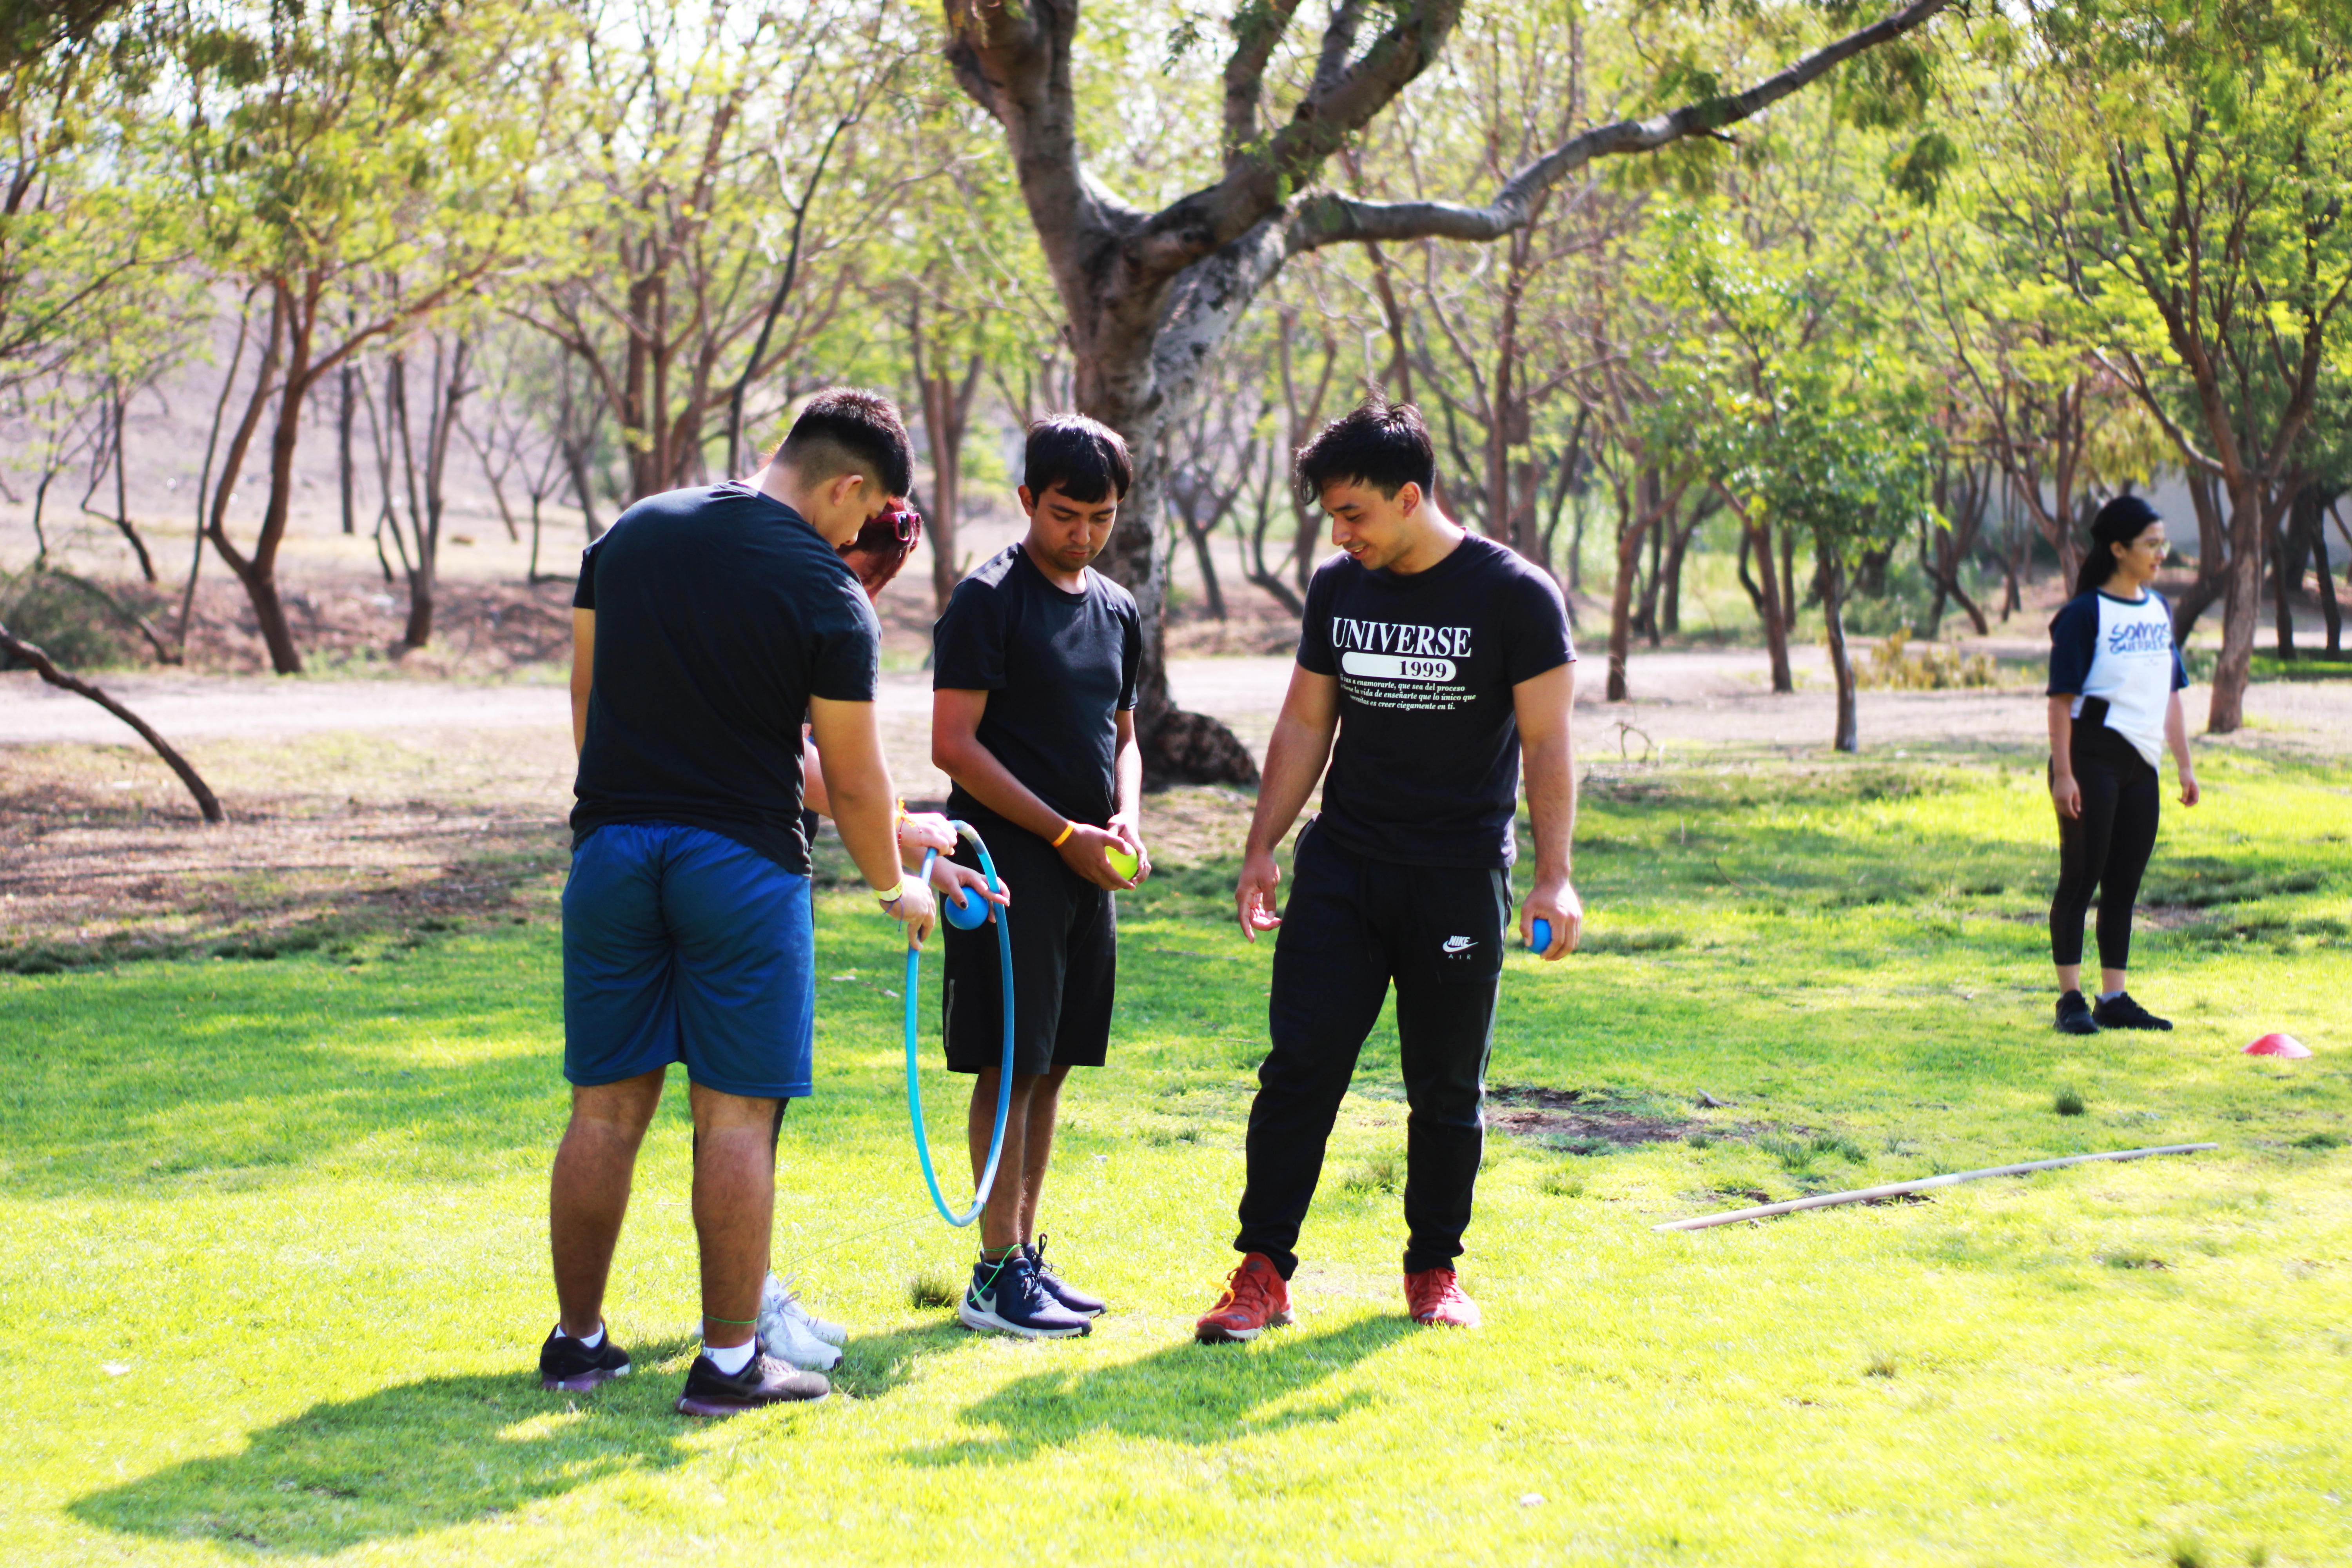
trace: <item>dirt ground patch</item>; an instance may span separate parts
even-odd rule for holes
[[[173,779],[152,756],[132,747],[68,744],[0,747],[0,968],[29,973],[136,958],[202,955],[252,959],[320,948],[356,958],[468,925],[551,919],[569,841],[557,807],[567,748],[560,731],[219,740],[190,746],[198,766],[222,784],[230,822],[205,827]]]
[[[1489,1085],[1486,1119],[1488,1128],[1523,1141],[1578,1152],[1601,1146],[1622,1148],[1680,1140],[1706,1127],[1705,1123],[1673,1114],[1671,1105],[1654,1097],[1607,1090],[1559,1089],[1528,1086]]]

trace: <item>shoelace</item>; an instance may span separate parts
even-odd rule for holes
[[[1261,1272],[1249,1270],[1245,1264],[1235,1268],[1230,1275],[1224,1299],[1214,1310],[1244,1310],[1246,1296],[1250,1306],[1261,1309],[1271,1307],[1273,1291]]]
[[[1460,1289],[1457,1275],[1448,1272],[1441,1275],[1434,1280],[1424,1279],[1417,1285],[1412,1305],[1415,1316],[1430,1312],[1456,1300],[1467,1301],[1466,1293]]]

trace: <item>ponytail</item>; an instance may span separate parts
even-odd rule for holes
[[[2084,557],[2072,592],[2074,597],[2098,590],[2111,578],[2117,563],[2111,546],[2130,543],[2151,523],[2159,521],[2158,514],[2143,498],[2126,493],[2109,500],[2097,512],[2091,526],[2089,546]]]

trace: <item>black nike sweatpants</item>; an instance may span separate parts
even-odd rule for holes
[[[1247,1174],[1235,1249],[1265,1254],[1287,1279],[1297,1266],[1295,1246],[1321,1172],[1327,1141],[1361,1049],[1394,981],[1402,1072],[1409,1105],[1404,1213],[1410,1236],[1402,1267],[1410,1273],[1448,1265],[1461,1253],[1483,1149],[1483,1095],[1510,900],[1508,874],[1497,868],[1410,867],[1355,855],[1313,824],[1300,837],[1276,950],[1269,1015],[1272,1049],[1261,1067],[1247,1132]]]
[[[2076,720],[2072,728],[2071,764],[2083,798],[2080,817],[2059,816],[2061,870],[2049,917],[2053,960],[2061,967],[2082,963],[2085,915],[2095,889],[2099,901],[2096,931],[2102,968],[2120,971],[2128,968],[2132,915],[2139,886],[2158,835],[2161,793],[2157,772],[2124,735],[2101,724]]]

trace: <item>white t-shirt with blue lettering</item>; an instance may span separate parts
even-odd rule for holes
[[[2164,748],[2166,718],[2169,697],[2189,683],[2172,635],[2170,605],[2152,589],[2138,600],[2123,599],[2098,589],[2068,601],[2053,623],[2048,696],[2073,696],[2072,714],[2080,717],[2086,699],[2102,699],[2107,705],[2105,725],[2126,737],[2153,767],[2158,763]]]

